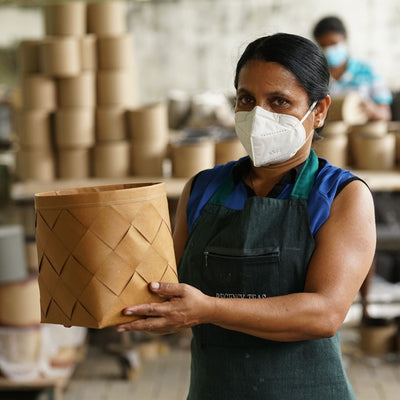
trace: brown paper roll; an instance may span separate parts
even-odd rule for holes
[[[80,108],[78,107],[88,108],[95,107],[96,103],[96,95],[95,91],[96,87],[96,82],[94,73],[90,72],[85,72],[75,76],[77,77],[63,78],[59,79],[57,83],[58,95],[58,106],[62,108],[75,107]]]
[[[388,134],[380,138],[369,137],[358,134],[354,134],[352,138],[351,144],[356,168],[374,170],[389,170],[394,168],[395,162],[395,134]]]
[[[332,97],[332,101],[327,115],[327,121],[338,121],[342,120],[350,125],[355,125],[364,124],[368,121],[368,117],[362,108],[362,99],[356,92],[352,92],[342,96]]]
[[[62,36],[83,36],[86,32],[86,4],[81,1],[70,1],[59,4],[49,4],[44,6],[45,31],[47,35]]]
[[[380,326],[362,326],[360,331],[361,335],[361,341],[360,346],[363,351],[369,355],[377,356],[381,356],[390,352],[393,350],[393,344],[397,329],[396,325],[393,323],[388,324]]]
[[[18,57],[19,69],[21,73],[26,74],[40,74],[40,52],[41,40],[24,40],[20,42],[18,49]]]
[[[55,162],[53,153],[48,150],[27,150],[21,149],[16,153],[17,157],[17,176],[23,181],[52,182],[55,178]]]
[[[40,306],[38,281],[36,277],[33,277],[26,280],[10,283],[0,284],[0,324],[11,326],[28,326],[40,324]]]
[[[165,158],[167,150],[168,142],[150,143],[136,141],[138,142],[132,142],[131,149],[131,166],[132,174],[136,176],[159,177],[163,177],[163,162]]]
[[[313,143],[313,148],[318,156],[322,158],[327,159],[331,164],[339,167],[344,168],[348,166],[348,139],[347,135],[337,135],[333,136],[325,137]]]
[[[80,108],[61,109],[57,110],[55,117],[55,122],[56,144],[58,148],[74,148],[78,147],[83,148],[88,148],[94,146],[95,140],[94,121],[95,123],[94,109],[86,108],[88,109]]]
[[[190,177],[205,169],[212,168],[215,164],[215,145],[213,141],[209,140],[201,140],[196,142],[188,142],[176,143],[171,145],[172,153],[172,158],[173,176],[181,178]]]
[[[126,71],[100,71],[97,75],[97,101],[99,106],[117,106],[129,108],[130,107],[135,107],[138,103],[138,88],[134,73]]]
[[[400,163],[400,133],[396,133],[395,135],[396,151],[396,159],[397,163]]]
[[[64,179],[84,179],[90,177],[90,150],[83,148],[73,148],[69,149],[59,149],[58,154],[58,174],[59,178]]]
[[[24,233],[22,225],[4,225],[0,227],[0,284],[16,281],[19,281],[27,277],[27,263],[24,251]]]
[[[156,103],[154,104],[146,105],[132,110],[128,110],[127,114],[128,120],[128,129],[129,135],[132,141],[146,142],[150,143],[167,142],[169,133],[168,122],[168,113],[166,104],[162,103]]]
[[[98,66],[100,70],[131,70],[134,65],[134,44],[132,35],[128,34],[124,34],[124,35],[100,37],[97,42],[98,58]]]
[[[97,143],[93,150],[93,172],[95,177],[114,178],[129,176],[130,166],[129,145],[127,141],[115,141],[111,142],[102,142]]]
[[[35,241],[30,241],[26,242],[26,250],[27,262],[28,270],[35,273],[38,273],[38,263],[37,250]]]
[[[385,136],[388,133],[389,129],[388,122],[386,121],[371,121],[367,123],[360,125],[355,125],[350,128],[351,134],[361,134],[364,136],[373,137],[377,137],[377,138]]]
[[[95,35],[85,35],[79,39],[80,48],[81,54],[80,53],[81,59],[81,67],[82,71],[93,71],[97,69],[97,58],[96,43],[96,39]]]
[[[126,32],[126,27],[125,4],[121,1],[103,1],[99,2],[89,3],[87,8],[88,18],[88,31],[97,35],[98,36],[105,36],[122,34]]]
[[[35,194],[35,205],[37,213],[37,227],[36,234],[40,264],[39,280],[42,321],[70,325],[75,325],[98,328],[132,320],[132,317],[122,317],[121,310],[127,306],[137,304],[164,300],[148,291],[148,281],[159,280],[166,282],[177,282],[177,276],[167,201],[164,184],[145,183],[84,188],[45,193]]]
[[[50,150],[52,145],[50,123],[50,112],[39,110],[21,110],[16,114],[17,132],[20,146],[25,148],[38,149],[46,149]]]
[[[319,134],[324,137],[329,137],[346,135],[349,129],[349,126],[343,121],[327,121],[324,126],[322,132]]]
[[[98,107],[96,110],[96,137],[98,141],[104,141],[125,140],[127,135],[126,132],[127,128],[126,123],[126,109],[119,107]]]
[[[52,111],[56,109],[56,88],[54,80],[48,77],[41,75],[32,75],[24,75],[21,80],[22,90],[22,104],[24,109],[38,109]]]
[[[247,155],[247,153],[238,139],[228,139],[230,140],[225,140],[215,143],[215,164],[224,164],[230,161],[238,159]]]
[[[41,43],[41,70],[47,75],[57,77],[69,77],[78,75],[81,71],[81,56],[80,44],[78,38],[70,37],[48,37]]]

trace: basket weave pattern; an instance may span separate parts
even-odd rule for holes
[[[121,309],[134,304],[162,301],[159,297],[150,293],[146,285],[151,281],[177,282],[177,277],[166,195],[152,196],[146,200],[120,201],[46,208],[36,207],[37,224],[36,231],[39,265],[39,282],[41,302],[41,322],[46,322],[99,328],[129,321],[134,318],[122,316]]]

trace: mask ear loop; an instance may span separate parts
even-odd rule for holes
[[[318,100],[315,100],[309,108],[305,115],[304,116],[301,120],[300,122],[303,123],[311,113],[314,109],[318,102]]]

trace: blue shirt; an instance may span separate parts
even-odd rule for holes
[[[250,168],[250,160],[248,156],[242,158],[237,161],[232,161],[223,165],[217,165],[212,169],[204,170],[197,175],[193,183],[191,192],[187,206],[187,219],[189,230],[191,233],[197,219],[200,215],[203,208],[222,183],[232,174],[234,175],[235,186],[231,193],[225,202],[224,206],[237,210],[243,209],[246,199],[250,196],[254,194],[244,182],[244,174],[238,179],[237,169]],[[319,159],[319,170],[309,196],[308,201],[308,208],[310,219],[311,232],[315,236],[319,229],[329,216],[331,205],[336,196],[344,186],[353,180],[358,179],[349,171],[333,166],[327,161],[323,159]],[[296,179],[299,173],[299,167],[297,171],[291,170],[282,179],[278,184],[281,188],[280,192],[273,191],[278,199],[287,199],[290,195]],[[288,176],[293,178],[288,180]],[[288,182],[283,185],[282,182]]]
[[[349,57],[345,71],[338,81],[332,78],[331,77],[330,88],[330,92],[332,96],[345,94],[356,90],[362,98],[371,100],[378,104],[391,104],[392,100],[392,96],[390,90],[386,87],[382,78],[374,69],[371,64],[357,60],[351,57]]]

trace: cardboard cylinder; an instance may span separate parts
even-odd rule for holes
[[[41,40],[24,40],[19,43],[18,50],[18,59],[19,71],[24,74],[36,74],[40,73],[40,48]]]
[[[132,141],[155,143],[162,141],[167,141],[169,133],[167,106],[163,103],[156,103],[137,108],[132,110],[128,110],[127,114],[128,128],[129,135]]]
[[[163,164],[167,151],[168,144],[166,141],[157,143],[138,142],[131,142],[131,170],[133,175],[138,176],[159,177],[163,177]]]
[[[48,37],[41,43],[41,67],[44,74],[56,77],[66,77],[75,76],[79,74],[81,70],[81,56],[80,44],[78,38],[70,37]]]
[[[127,176],[129,176],[130,168],[129,143],[125,141],[114,141],[110,142],[98,142],[93,150],[93,173],[95,177],[110,178],[117,178]]]
[[[27,181],[50,182],[55,179],[55,164],[54,155],[52,151],[44,149],[36,150],[31,149],[27,150],[21,148],[16,154],[17,156],[17,174],[21,181]]]
[[[341,136],[345,135],[348,133],[349,127],[344,121],[327,121],[324,125],[323,129],[320,135],[324,137]]]
[[[99,106],[108,106],[133,107],[138,104],[138,89],[133,72],[125,71],[100,71],[97,75],[97,102]]]
[[[361,341],[360,346],[363,351],[367,354],[373,356],[380,356],[384,355],[393,350],[394,341],[397,330],[396,324],[394,322],[384,321],[386,320],[375,319],[375,325],[363,325],[360,330],[361,336]]]
[[[24,235],[22,226],[18,225],[4,225],[0,227],[0,284],[17,281],[27,278],[27,262],[25,250]]]
[[[247,155],[246,151],[239,140],[235,138],[231,138],[233,139],[223,140],[215,143],[215,164],[224,164],[230,161],[238,159]]]
[[[13,326],[20,326],[18,327],[36,325],[40,323],[40,310],[39,289],[37,277],[36,276],[20,281],[0,284],[0,325]]]
[[[123,34],[123,35],[99,37],[97,41],[98,69],[103,70],[129,70],[133,68],[134,64],[134,46],[132,34]]]
[[[21,80],[22,90],[22,104],[24,109],[39,109],[41,110],[52,111],[56,109],[56,86],[54,80],[48,77],[41,75],[36,75],[32,74],[23,76]]]
[[[51,36],[83,36],[86,32],[86,3],[79,1],[69,1],[58,4],[49,4],[44,6],[45,34]]]
[[[396,151],[396,162],[399,163],[400,163],[400,133],[396,133],[395,135]]]
[[[348,139],[347,135],[335,135],[337,136],[325,137],[313,143],[313,148],[317,155],[317,156],[328,160],[331,164],[339,167],[344,168],[348,165]]]
[[[172,156],[172,162],[173,176],[179,178],[187,178],[193,176],[202,170],[212,168],[215,164],[215,145],[213,141],[209,140],[202,140],[198,141],[184,141],[180,143],[171,144]]]
[[[123,140],[127,138],[126,109],[119,107],[98,107],[96,110],[96,139],[99,141],[108,141]]]
[[[327,117],[327,121],[339,121],[341,120],[345,122],[349,125],[354,125],[365,124],[368,120],[367,114],[363,111],[362,106],[362,99],[357,92],[352,92],[345,95],[336,97],[332,97],[332,101],[328,111]]]
[[[58,149],[58,174],[59,178],[64,179],[84,179],[90,177],[90,150],[83,148],[70,148],[66,149]]]
[[[149,281],[177,282],[175,258],[171,233],[167,199],[164,183],[143,183],[82,188],[35,194],[35,205],[37,216],[37,224],[36,235],[40,265],[39,279],[42,322],[47,322],[98,328],[130,321],[135,318],[122,316],[121,310],[127,306],[136,304],[163,301],[163,299],[150,293],[147,286]]]
[[[97,69],[97,60],[96,41],[96,37],[93,35],[85,35],[79,39],[80,49],[81,63],[81,67],[82,71],[93,71]]]
[[[88,108],[87,109],[81,108],[58,109],[55,115],[55,122],[56,144],[58,148],[74,148],[78,147],[83,148],[88,148],[94,146],[95,140],[94,121],[95,123],[94,109]]]
[[[20,110],[16,116],[16,120],[17,132],[20,146],[25,148],[38,149],[50,149],[52,144],[51,140],[50,117],[49,112],[40,110]]]
[[[99,2],[89,3],[87,7],[87,11],[88,31],[97,35],[98,36],[105,36],[122,34],[126,32],[126,27],[125,4],[121,1],[103,1]]]
[[[35,241],[27,241],[26,244],[26,253],[28,270],[35,273],[38,273],[38,263],[37,250]]]
[[[360,135],[352,135],[351,146],[351,150],[353,155],[356,168],[374,170],[389,170],[394,168],[395,164],[395,134],[388,134],[381,138],[377,138]]]
[[[90,72],[85,72],[74,77],[66,78],[60,78],[57,82],[58,106],[62,108],[76,107],[89,108],[95,107],[96,103],[96,81],[94,73]]]
[[[386,121],[370,121],[370,122],[360,125],[355,125],[350,128],[351,134],[361,134],[364,136],[380,138],[384,136],[388,133],[389,129],[388,122]]]
[[[40,326],[18,328],[0,327],[0,369],[6,378],[13,381],[30,381],[36,379],[40,376],[40,358],[42,342],[41,337],[41,331]]]

